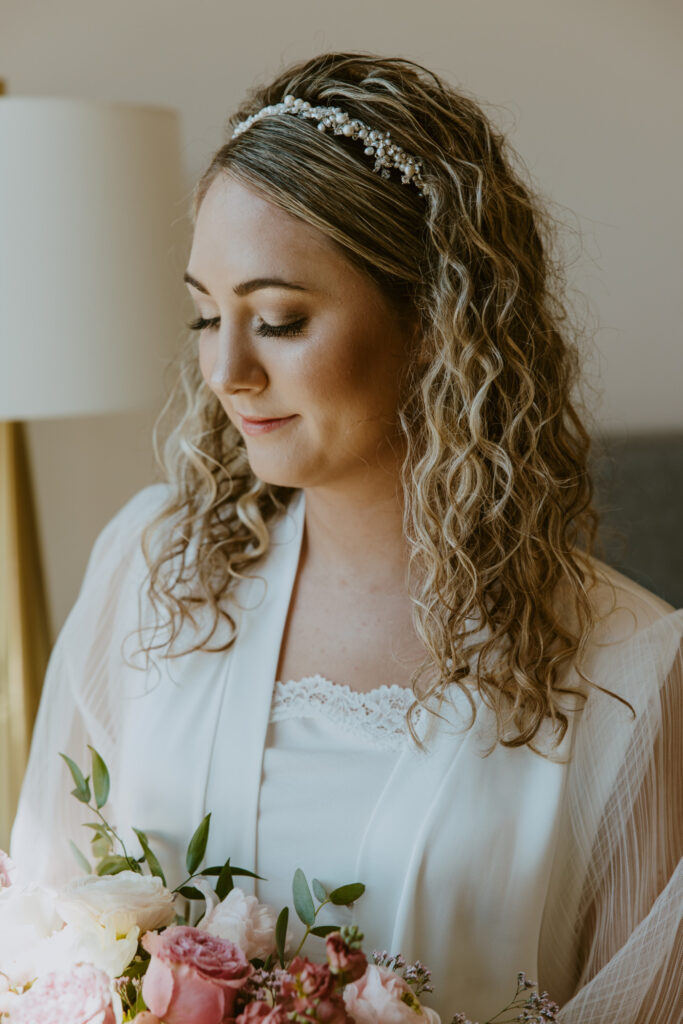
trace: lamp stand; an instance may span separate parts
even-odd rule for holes
[[[0,422],[0,849],[8,849],[9,836],[27,760],[32,730],[50,650],[50,632],[24,430],[19,422]]]

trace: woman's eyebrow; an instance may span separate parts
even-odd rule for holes
[[[305,291],[310,290],[299,284],[293,283],[277,277],[269,277],[265,278],[257,278],[246,281],[234,286],[232,292],[241,297],[261,288],[272,287],[280,287],[294,290]],[[187,271],[184,274],[183,280],[199,291],[205,294],[209,294],[208,289]]]

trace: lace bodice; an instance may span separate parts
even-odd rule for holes
[[[270,722],[276,722],[299,717],[326,718],[343,730],[366,739],[379,749],[396,749],[402,746],[409,734],[405,713],[415,700],[411,689],[394,684],[382,685],[367,692],[354,691],[346,684],[334,683],[319,673],[301,679],[275,683],[271,708]],[[419,720],[422,708],[417,708],[415,721]]]

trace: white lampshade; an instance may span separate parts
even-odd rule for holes
[[[186,215],[186,197],[180,158],[178,117],[174,110],[72,99],[1,97],[0,102],[0,421],[127,411],[149,407],[161,396],[164,371],[182,328],[182,254],[178,243]]]

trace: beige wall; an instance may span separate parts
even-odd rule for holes
[[[80,96],[176,106],[182,113],[188,185],[220,141],[224,118],[246,88],[289,62],[328,49],[366,50],[409,57],[429,66],[492,104],[541,187],[582,231],[584,250],[572,269],[572,282],[586,294],[598,323],[596,355],[587,364],[592,383],[603,393],[594,403],[601,430],[669,430],[683,427],[681,404],[681,204],[680,200],[683,8],[673,0],[352,0],[300,0],[236,3],[225,0],[58,0],[0,0],[0,72],[13,94]],[[136,416],[35,423],[29,429],[53,625],[58,629],[75,597],[90,547],[98,530],[129,495],[154,477],[148,435],[154,409]]]

